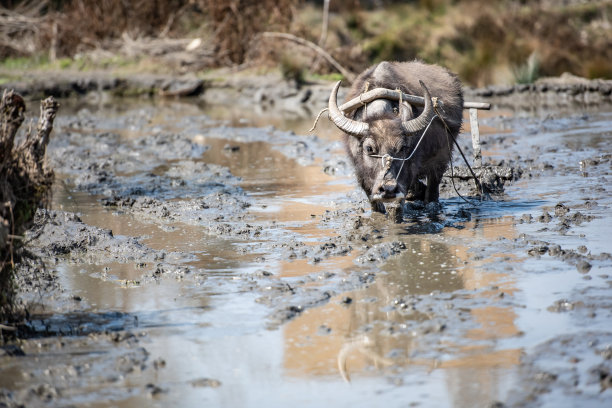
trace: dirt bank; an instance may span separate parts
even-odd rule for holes
[[[12,89],[24,96],[33,99],[51,95],[57,97],[79,97],[94,101],[116,96],[135,97],[196,98],[210,104],[238,104],[245,107],[256,105],[258,109],[305,115],[315,113],[326,105],[332,84],[327,81],[308,82],[299,85],[294,82],[284,80],[277,74],[253,77],[248,74],[202,78],[191,75],[180,77],[164,75],[138,75],[112,76],[105,73],[60,72],[26,73],[19,81],[2,84],[4,89]],[[502,106],[543,107],[612,104],[612,80],[595,79],[591,80],[568,74],[555,78],[540,78],[535,83],[465,89],[466,99],[492,101]]]

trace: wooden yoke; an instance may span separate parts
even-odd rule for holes
[[[398,90],[394,90],[382,88],[377,88],[366,92],[340,106],[340,110],[345,114],[349,113],[362,106],[376,99],[386,99],[398,101],[401,99],[411,104],[422,106],[425,104],[423,97],[403,93]],[[490,103],[465,101],[462,109],[469,109],[469,114],[472,140],[472,144],[474,152],[474,167],[478,168],[482,166],[482,159],[478,119],[478,110],[488,110],[492,107]]]

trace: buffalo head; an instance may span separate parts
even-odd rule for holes
[[[330,118],[336,126],[348,135],[347,145],[357,171],[357,176],[373,207],[377,211],[384,212],[384,201],[403,200],[409,194],[422,190],[418,177],[422,156],[417,149],[422,135],[435,117],[430,93],[425,84],[420,81],[424,97],[424,108],[418,116],[414,118],[413,109],[405,100],[397,103],[384,99],[378,99],[371,102],[364,111],[357,115],[361,120],[347,118],[337,105],[337,94],[340,82],[336,84],[330,96],[328,106]]]

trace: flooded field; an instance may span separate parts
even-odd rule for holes
[[[315,134],[307,134],[315,114],[278,116],[274,111],[201,105],[195,102],[133,100],[95,105],[63,103],[47,154],[56,174],[52,208],[41,213],[26,239],[39,260],[21,266],[19,278],[32,319],[18,343],[5,347],[0,355],[0,405],[17,406],[295,406],[479,407],[500,406],[612,406],[612,248],[608,236],[612,222],[612,106],[525,110],[508,106],[481,113],[484,160],[490,164],[510,167],[520,177],[505,186],[505,193],[485,202],[474,196],[464,202],[445,181],[440,208],[408,203],[400,225],[371,211],[365,195],[358,189],[337,133],[329,123],[320,123]],[[469,125],[465,123],[461,143],[469,153]],[[473,182],[457,180],[459,191],[468,191]]]

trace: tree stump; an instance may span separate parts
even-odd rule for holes
[[[59,105],[51,96],[41,102],[41,111],[36,131],[28,130],[22,143],[15,146],[15,138],[25,118],[25,103],[22,97],[13,91],[4,91],[0,104],[0,324],[10,319],[14,312],[13,305],[14,290],[13,281],[14,265],[21,258],[22,235],[27,228],[38,208],[46,206],[50,199],[50,194],[53,177],[53,171],[46,166],[45,161],[46,149]]]

